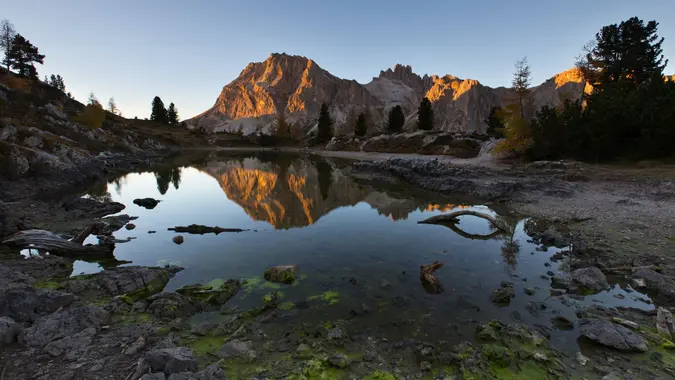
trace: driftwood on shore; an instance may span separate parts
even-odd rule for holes
[[[458,217],[462,216],[467,215],[478,217],[486,220],[493,226],[497,229],[501,231],[507,232],[509,230],[504,226],[495,218],[487,214],[471,210],[461,210],[445,214],[437,215],[424,220],[417,223],[420,224],[429,224],[452,225],[456,225],[459,221]]]
[[[443,267],[444,262],[434,261],[433,263],[426,265],[420,265],[420,279],[422,283],[425,290],[430,293],[435,294],[439,294],[443,292],[443,289],[440,280],[435,276],[434,272],[439,269]]]
[[[174,231],[180,233],[199,234],[201,235],[206,234],[213,233],[217,235],[221,233],[228,232],[235,232],[235,233],[247,231],[247,230],[236,228],[222,228],[217,226],[213,227],[202,225],[193,224],[188,226],[177,226],[172,228],[168,228],[169,231]]]
[[[104,259],[113,257],[114,244],[109,244],[83,245],[84,240],[91,234],[97,233],[102,226],[97,223],[89,225],[73,239],[68,240],[50,231],[36,229],[21,231],[11,236],[1,243],[4,244],[21,248],[35,249],[47,251],[53,254],[68,257],[84,257],[90,259]]]

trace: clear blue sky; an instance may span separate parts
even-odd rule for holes
[[[528,55],[536,84],[571,66],[580,49],[604,25],[619,22],[633,16],[660,22],[659,34],[665,38],[664,53],[673,61],[666,70],[675,73],[675,0],[570,0],[559,2],[538,0],[487,1],[309,0],[176,1],[172,0],[0,0],[0,18],[9,18],[19,32],[35,44],[46,57],[44,66],[38,68],[40,75],[58,73],[64,77],[68,90],[83,102],[92,90],[105,105],[112,95],[126,117],[148,117],[153,96],[158,95],[167,103],[175,102],[182,118],[191,117],[212,106],[222,87],[234,79],[250,61],[263,61],[273,51],[307,56],[335,75],[365,83],[382,70],[399,63],[411,65],[416,73],[450,74],[463,78],[472,78],[492,87],[509,84],[515,60]]]

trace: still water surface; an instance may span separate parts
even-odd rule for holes
[[[457,341],[472,340],[477,324],[495,318],[507,322],[527,323],[550,332],[553,345],[571,352],[577,348],[578,331],[559,331],[552,327],[550,318],[560,314],[574,321],[577,306],[597,303],[652,308],[639,299],[647,297],[636,292],[627,293],[617,284],[612,290],[580,300],[572,300],[549,296],[550,281],[542,277],[549,271],[559,273],[567,264],[549,262],[556,249],[545,250],[530,242],[524,231],[524,220],[483,205],[462,203],[409,188],[357,183],[345,174],[346,163],[317,158],[284,155],[238,156],[211,154],[205,159],[164,165],[151,172],[129,174],[91,192],[93,196],[110,198],[126,205],[125,213],[138,217],[133,230],[121,230],[115,234],[118,239],[136,238],[127,243],[117,245],[115,257],[139,265],[179,265],[185,268],[166,287],[171,290],[190,284],[230,278],[249,279],[250,286],[227,304],[244,308],[261,305],[263,295],[272,290],[282,291],[288,309],[286,323],[317,323],[328,320],[358,318],[358,333],[373,333],[393,340],[408,339]],[[466,208],[477,210],[500,218],[511,227],[510,233],[496,233],[485,220],[469,216],[460,217],[459,232],[443,226],[416,224],[427,217]],[[300,269],[300,281],[294,286],[266,283],[261,278],[266,266],[296,263]],[[171,242],[176,233],[166,229],[189,223],[250,230],[245,232],[202,235],[183,234],[185,241],[181,246]],[[419,279],[419,265],[442,260],[446,265],[436,272],[444,288],[441,294],[427,294]],[[502,280],[515,283],[516,296],[508,306],[496,306],[489,297]],[[133,204],[134,198],[160,198],[161,204],[149,211]],[[77,262],[74,274],[100,271],[95,264]],[[536,288],[535,296],[525,295],[524,288]],[[532,307],[533,302],[545,302],[546,309]]]

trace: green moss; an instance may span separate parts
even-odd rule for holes
[[[124,325],[128,325],[140,323],[145,323],[149,322],[153,320],[152,315],[147,313],[140,313],[136,314],[130,314],[122,315],[118,314],[113,316],[113,322]]]
[[[507,380],[534,379],[547,379],[551,378],[548,374],[548,368],[544,365],[531,361],[526,361],[518,364],[517,369],[506,367],[492,366],[492,379]]]
[[[192,339],[189,339],[186,343],[188,347],[192,349],[197,356],[202,358],[217,354],[223,346],[225,342],[225,338],[221,336],[205,336]]]
[[[155,330],[155,335],[160,336],[165,336],[169,334],[170,330],[168,327],[161,327]]]
[[[36,282],[34,286],[37,288],[50,289],[55,290],[64,289],[65,287],[64,283],[49,279],[51,280],[44,280]]]
[[[374,372],[363,378],[365,380],[397,380],[397,378],[392,374],[388,372],[378,370]]]
[[[337,304],[339,301],[339,293],[336,291],[327,291],[319,295],[311,296],[307,300],[312,301],[321,300],[331,305]]]
[[[239,281],[231,280],[225,281],[221,279],[216,279],[205,285],[197,284],[193,285],[189,285],[176,290],[177,293],[194,298],[207,304],[217,305],[221,305],[225,303],[230,299],[236,295],[241,288],[241,284]]]
[[[513,352],[507,348],[500,345],[494,344],[486,344],[481,347],[482,354],[493,363],[498,366],[505,367],[511,363],[514,358]]]
[[[89,302],[92,304],[92,305],[100,307],[104,306],[110,302],[110,298],[108,297],[100,297],[102,298],[95,299]]]
[[[167,274],[166,276],[160,276],[154,280],[150,282],[144,287],[127,294],[128,298],[129,297],[134,301],[142,300],[162,291],[166,285],[169,279]]]
[[[289,310],[294,308],[295,306],[296,305],[292,302],[284,302],[278,305],[278,309],[283,310]]]
[[[121,299],[126,303],[130,305],[132,305],[134,302],[133,298],[130,296],[126,294],[124,294],[120,296],[120,300]]]

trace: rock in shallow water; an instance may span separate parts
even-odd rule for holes
[[[264,275],[265,280],[273,282],[277,282],[281,283],[290,284],[294,283],[296,281],[297,265],[278,265],[266,269]]]
[[[513,283],[503,281],[498,289],[494,290],[492,294],[492,301],[497,304],[502,305],[508,305],[511,299],[515,297],[515,292]]]
[[[153,209],[158,205],[160,201],[152,198],[138,198],[133,200],[133,203],[141,207],[143,207],[147,209]]]
[[[180,235],[173,237],[172,240],[175,244],[180,245],[184,242],[184,237]]]
[[[609,288],[609,285],[607,281],[606,277],[602,271],[596,267],[588,267],[575,270],[571,273],[571,277],[574,283],[584,288],[585,289],[597,292],[605,290]]]
[[[579,322],[581,335],[598,343],[622,351],[647,352],[648,348],[643,338],[625,327],[600,319],[581,319]]]

